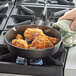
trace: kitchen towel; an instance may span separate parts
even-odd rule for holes
[[[72,22],[71,20],[63,20],[59,21],[55,23],[53,23],[52,27],[58,27],[59,29],[60,34],[61,32],[62,38],[62,39],[64,46],[71,47],[74,45],[76,45],[76,26],[75,28],[71,30],[70,27],[70,26]]]

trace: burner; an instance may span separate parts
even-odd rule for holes
[[[19,64],[23,64],[27,63],[27,59],[23,58],[18,56],[16,60],[16,63]]]
[[[60,59],[63,52],[65,50],[62,44],[61,43],[61,47],[58,52],[51,57],[47,57],[40,59],[29,59],[21,57],[18,56],[16,60],[17,65],[18,64],[22,64],[33,65],[43,65],[41,66],[49,65],[47,66],[54,65],[64,65],[63,62],[59,62],[62,61]]]
[[[43,65],[43,60],[41,59],[30,59],[30,64],[33,65]]]
[[[29,59],[21,57],[18,56],[16,60],[17,65],[18,64],[31,65],[43,65],[43,60],[41,59]]]
[[[21,57],[18,56],[16,60],[16,63],[19,64],[32,65],[37,65],[35,66],[40,65],[41,66],[42,64],[42,66],[46,65],[50,66],[51,65],[62,65],[64,64],[56,60],[51,57],[47,57],[42,59],[29,59]]]

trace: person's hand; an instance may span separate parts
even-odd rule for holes
[[[70,28],[73,29],[75,26],[76,28],[76,8],[73,9],[67,12],[61,17],[58,19],[58,21],[63,20],[72,20],[73,21],[71,25],[70,24]]]

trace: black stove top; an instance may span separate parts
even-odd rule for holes
[[[45,6],[41,6],[35,5],[36,6],[28,5],[30,6],[26,5],[15,5],[9,17],[7,24],[4,29],[4,30],[8,30],[14,26],[16,26],[16,24],[18,24],[28,20],[31,20],[31,22],[34,22],[32,23],[36,24],[39,22],[36,22],[40,19],[44,19],[44,17],[42,17],[42,13],[43,11]],[[64,7],[61,8],[57,7],[59,8],[55,7],[52,7],[54,6],[48,7],[47,5],[47,20],[49,20],[49,22],[56,22],[60,16],[61,16],[67,11],[71,9],[72,9],[72,7],[70,8],[71,7],[63,8]],[[28,12],[27,13],[26,8],[30,9],[33,13],[34,14],[30,14],[30,12]],[[48,22],[47,21],[47,23],[48,23]]]
[[[66,59],[68,52],[68,48],[65,48],[62,43],[59,50],[56,54],[53,55],[53,56],[40,59],[28,59],[17,56],[10,53],[8,49],[4,40],[4,37],[7,31],[11,29],[12,27],[17,26],[26,25],[24,24],[28,25],[32,23],[33,24],[38,24],[38,22],[44,23],[48,26],[50,27],[52,23],[57,21],[60,16],[61,16],[67,11],[75,7],[74,6],[73,4],[66,5],[58,4],[58,0],[48,0],[47,7],[47,14],[46,12],[44,16],[43,17],[42,12],[44,11],[45,5],[45,1],[47,0],[0,0],[0,6],[3,5],[0,9],[2,8],[2,10],[0,10],[0,20],[1,18],[0,23],[0,66],[1,70],[0,68],[0,73],[7,73],[18,74],[35,75],[52,76],[63,76],[64,74],[64,70]],[[5,6],[8,2],[9,7],[5,7]],[[3,7],[4,5],[4,9]]]
[[[1,69],[0,70],[0,72],[5,73],[19,74],[34,75],[41,75],[45,76],[43,75],[47,76],[51,76],[49,75],[54,76],[63,76],[63,74],[66,58],[68,49],[63,47],[63,45],[61,45],[59,51],[57,53],[50,57],[43,58],[42,61],[43,59],[43,64],[42,65],[32,64],[32,61],[35,62],[38,60],[36,59],[27,59],[27,60],[24,58],[20,57],[17,56],[12,54],[8,51],[7,47],[3,47],[1,46],[2,49],[0,51],[0,68],[3,68]],[[31,64],[29,63],[31,60]],[[19,60],[17,59],[20,58]],[[20,62],[22,63],[17,63]],[[23,63],[22,61],[23,59]],[[25,59],[25,62],[24,60]]]

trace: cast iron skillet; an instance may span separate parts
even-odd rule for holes
[[[9,50],[10,51],[15,54],[22,57],[27,58],[41,58],[53,55],[54,54],[57,52],[60,46],[62,40],[61,36],[59,32],[53,28],[48,27],[44,26],[32,25],[25,25],[27,26],[22,26],[14,27],[7,32],[5,36],[5,41]],[[37,49],[39,50],[33,49],[35,50],[31,49],[25,49],[16,47],[11,44],[12,39],[15,39],[16,35],[19,34],[23,34],[26,28],[27,29],[28,28],[38,28],[42,29],[45,34],[49,36],[55,37],[59,39],[59,42],[53,47],[46,48],[44,49]]]

